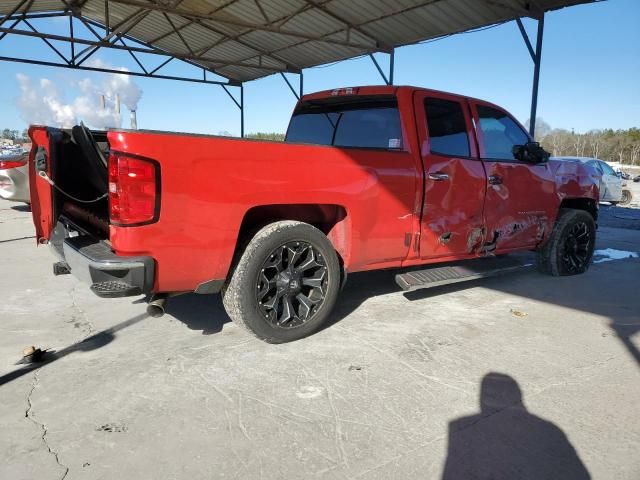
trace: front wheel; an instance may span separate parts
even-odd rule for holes
[[[223,302],[226,310],[233,321],[268,343],[281,343],[293,341],[307,336],[317,331],[323,324],[333,308],[340,288],[341,276],[337,255],[332,245],[322,232],[309,224],[293,221],[281,221],[265,226],[252,238],[239,259],[223,292]]]
[[[595,245],[596,227],[593,217],[587,211],[572,209],[561,209],[553,229],[546,243],[537,251],[537,263],[540,271],[556,276],[563,276],[580,274],[586,272],[590,265]]]
[[[630,191],[625,189],[623,190],[622,191],[622,197],[620,202],[618,202],[620,206],[621,205],[626,205],[630,204],[632,199],[632,195]]]

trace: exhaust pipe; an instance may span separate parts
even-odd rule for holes
[[[147,310],[147,314],[152,317],[157,318],[163,316],[165,313],[165,308],[168,298],[168,294],[154,294],[150,299],[148,303]]]

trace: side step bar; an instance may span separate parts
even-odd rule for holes
[[[399,274],[395,276],[396,283],[404,290],[409,291],[434,287],[472,280],[532,269],[533,263],[530,258],[500,257],[496,258],[486,258],[467,261],[460,264],[427,268],[422,270]]]

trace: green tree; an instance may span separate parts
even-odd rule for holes
[[[257,132],[255,133],[246,134],[246,138],[256,139],[261,140],[280,141],[284,141],[285,135],[281,133],[272,132],[270,133]]]

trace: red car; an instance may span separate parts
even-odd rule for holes
[[[152,294],[159,298],[183,292],[221,293],[230,318],[268,342],[292,341],[317,331],[329,316],[348,272],[467,260],[525,250],[537,250],[540,269],[554,275],[580,274],[588,268],[594,247],[598,201],[597,173],[583,164],[549,161],[549,155],[531,140],[525,129],[506,110],[484,101],[422,88],[386,86],[345,88],[305,95],[295,107],[284,143],[163,132],[115,130],[94,133],[79,125],[70,130],[31,126],[30,177],[33,215],[39,243],[49,243],[61,259],[54,266],[55,273],[71,273],[87,281],[95,293],[103,297]],[[416,288],[419,276],[397,279],[403,288]]]

